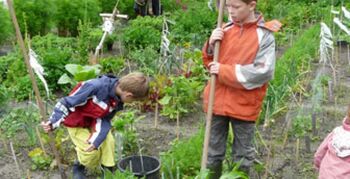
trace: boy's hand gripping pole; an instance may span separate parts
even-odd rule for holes
[[[206,169],[206,167],[208,156],[208,150],[210,135],[211,124],[213,111],[213,106],[214,100],[216,75],[212,73],[210,81],[210,87],[209,100],[207,113],[206,118],[206,125],[205,136],[204,141],[202,158],[201,165],[201,169],[202,171]],[[221,28],[222,27],[223,15],[224,10],[225,0],[220,0],[219,11],[219,13],[217,23],[217,28]],[[213,61],[218,63],[220,45],[220,41],[216,41],[215,43],[214,50],[214,57]]]

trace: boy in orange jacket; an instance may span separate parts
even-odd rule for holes
[[[213,119],[211,127],[211,135],[209,143],[208,158],[207,166],[213,173],[210,178],[220,178],[222,167],[222,162],[225,156],[227,136],[229,129],[229,124],[231,124],[233,131],[234,139],[232,147],[232,158],[234,162],[242,161],[240,169],[248,172],[255,159],[255,150],[253,145],[253,141],[255,126],[255,122],[259,115],[264,98],[266,94],[267,84],[273,77],[275,65],[275,42],[273,32],[278,31],[281,25],[278,21],[265,22],[261,14],[255,11],[257,0],[227,0],[226,4],[231,22],[227,23],[223,28],[218,28],[213,31],[210,38],[204,46],[202,52],[204,64],[208,68],[210,73],[217,75],[217,80],[215,88],[215,99],[213,109]],[[214,44],[217,39],[221,41],[219,60],[217,63],[213,62],[213,54]],[[209,83],[204,90],[204,110],[207,111],[210,85]]]

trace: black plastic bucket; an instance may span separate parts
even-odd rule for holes
[[[146,179],[158,179],[160,178],[159,174],[160,166],[160,162],[157,158],[149,156],[141,156],[143,157],[137,156],[130,156],[120,160],[117,165],[119,170],[122,172],[129,171],[135,175],[133,176],[142,177],[146,176]],[[142,168],[142,164],[143,162],[143,166]]]

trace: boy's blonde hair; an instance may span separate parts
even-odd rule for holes
[[[118,85],[121,90],[129,92],[133,94],[133,98],[137,99],[141,99],[147,96],[148,95],[149,87],[149,79],[143,73],[139,72],[134,72],[122,77],[119,81],[119,83]]]
[[[247,4],[248,4],[253,1],[255,1],[257,4],[257,0],[241,0],[244,2]]]

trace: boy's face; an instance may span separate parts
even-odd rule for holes
[[[227,7],[230,18],[232,21],[237,22],[245,23],[249,18],[252,12],[254,12],[256,4],[256,1],[252,1],[248,4],[247,4],[241,0],[227,0],[226,3],[226,7]]]

